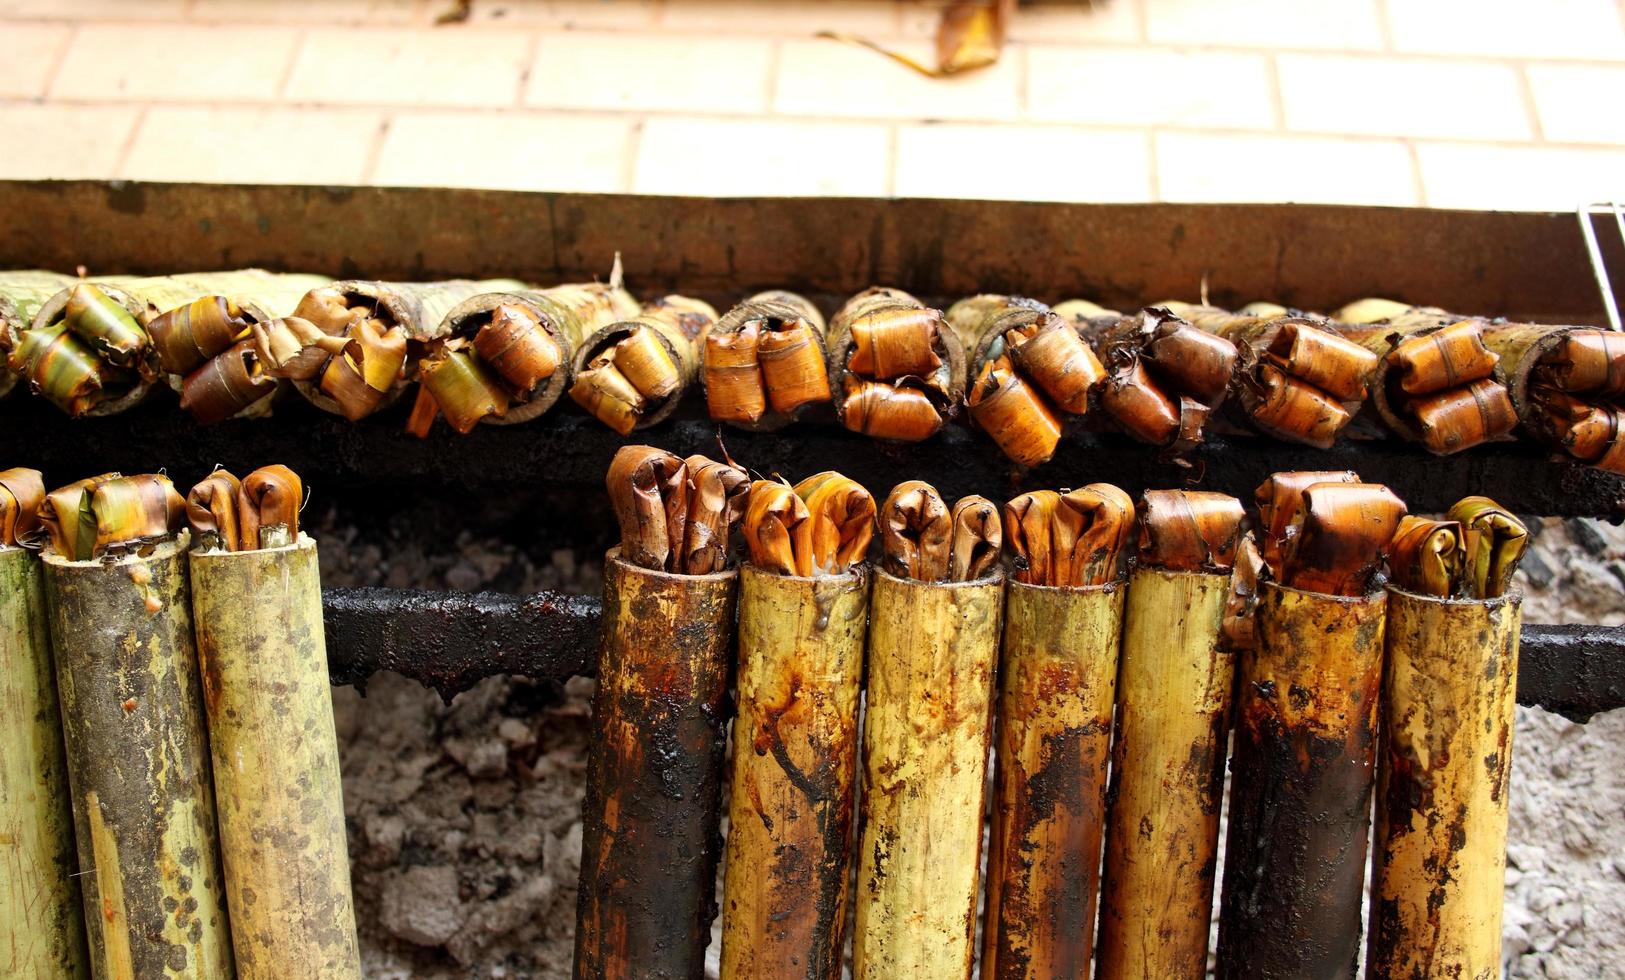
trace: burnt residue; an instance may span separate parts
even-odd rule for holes
[[[642,570],[619,561],[613,555],[606,563],[605,604],[614,613],[605,619],[583,814],[583,843],[574,976],[578,978],[649,978],[653,980],[698,980],[704,976],[704,955],[717,909],[714,888],[720,850],[721,776],[730,703],[727,697],[735,602],[734,576],[676,576]]]

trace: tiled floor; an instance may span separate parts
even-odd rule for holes
[[[1567,210],[1582,199],[1625,198],[1625,0],[1120,0],[1022,9],[1000,64],[966,77],[930,81],[866,49],[814,37],[820,29],[853,32],[926,59],[937,20],[933,3],[850,0],[475,0],[467,23],[434,25],[453,0],[0,0],[0,177],[118,177],[171,180],[424,184],[685,194],[882,194],[1074,200],[1295,201]]]

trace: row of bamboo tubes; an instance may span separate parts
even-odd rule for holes
[[[723,978],[841,977],[849,904],[855,977],[989,977],[1204,977],[1228,742],[1235,738],[1217,956],[1220,977],[1353,977],[1359,956],[1373,793],[1377,815],[1367,956],[1371,977],[1496,975],[1521,595],[1506,589],[1525,539],[1518,522],[1483,498],[1469,498],[1442,522],[1407,517],[1398,497],[1349,473],[1279,473],[1259,488],[1252,532],[1240,502],[1223,494],[1158,490],[1136,503],[1110,485],[1023,495],[1000,509],[977,497],[949,506],[925,483],[902,483],[881,503],[835,472],[791,484],[749,478],[734,465],[637,446],[622,449],[608,479],[623,535],[606,560],[605,627],[586,800],[576,977],[702,977],[714,905],[720,814],[728,809],[720,964]],[[659,542],[682,540],[700,510],[717,526],[740,525],[746,560],[691,575]],[[737,677],[729,798],[721,796],[730,675]],[[703,492],[697,472],[716,485],[715,467],[733,471],[724,494]],[[997,760],[987,801],[989,746]]]
[[[1443,455],[1522,432],[1563,457],[1625,473],[1625,336],[1594,328],[1505,322],[1382,300],[1361,300],[1323,316],[1261,303],[1236,311],[1170,300],[1127,315],[1080,299],[1049,306],[1021,297],[984,294],[936,311],[899,289],[875,286],[849,299],[828,322],[810,300],[782,290],[759,293],[722,313],[701,300],[672,294],[641,304],[622,284],[618,262],[608,281],[539,288],[504,279],[398,283],[244,271],[148,278],[104,277],[81,280],[46,272],[0,272],[0,394],[20,380],[73,416],[122,412],[164,382],[178,390],[183,407],[204,423],[266,414],[287,385],[324,410],[358,420],[390,406],[418,385],[407,429],[424,436],[440,416],[457,431],[535,419],[565,395],[623,436],[670,417],[688,388],[702,386],[709,417],[748,429],[771,430],[820,414],[874,438],[909,442],[929,438],[961,412],[1021,466],[1042,464],[1077,424],[1120,430],[1171,455],[1185,452],[1228,407],[1229,425],[1323,448],[1345,433],[1367,438],[1387,432]]]
[[[105,474],[46,493],[38,471],[0,471],[0,795],[0,976],[116,980],[320,977],[360,978],[337,750],[325,651],[315,542],[298,531],[301,483],[287,468],[273,465],[239,480],[219,470],[183,499],[164,476]]]

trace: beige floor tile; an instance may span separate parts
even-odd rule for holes
[[[794,115],[869,117],[913,120],[940,119],[1002,120],[1016,118],[1019,112],[1021,74],[1025,50],[1021,45],[1008,45],[1000,62],[991,68],[948,78],[927,78],[871,50],[830,40],[784,41],[780,54],[773,106],[777,113]],[[931,45],[904,43],[898,49],[925,63],[935,63]]]
[[[1533,133],[1517,70],[1508,65],[1438,60],[1292,55],[1280,55],[1277,62],[1287,129],[1308,132],[1449,138],[1526,139]]]
[[[323,184],[359,184],[364,177],[367,160],[383,122],[382,114],[357,110],[293,109],[254,107],[157,107],[149,109],[119,175],[129,179],[215,182]]]
[[[0,104],[0,132],[5,133],[7,151],[0,154],[0,179],[111,179],[141,110],[131,106],[59,106]]]
[[[1394,47],[1401,52],[1462,54],[1490,56],[1572,58],[1625,58],[1625,32],[1616,0],[1454,0],[1386,0]]]
[[[1400,140],[1385,141],[1171,132],[1156,135],[1156,152],[1160,194],[1165,200],[1192,202],[1281,202],[1411,206],[1419,203],[1413,162],[1407,146]]]
[[[423,0],[193,0],[191,18],[198,21],[233,24],[246,23],[278,23],[317,27],[352,25],[376,26],[416,24],[423,19]]]
[[[894,193],[899,196],[1051,201],[1143,201],[1151,199],[1149,147],[1147,135],[1135,132],[1078,130],[1059,127],[1027,127],[945,124],[905,126],[899,128]]]
[[[0,57],[0,97],[36,97],[44,94],[72,30],[69,25],[19,22],[0,25],[0,32],[4,37],[4,55]]]
[[[1620,107],[1625,105],[1625,66],[1615,67],[1548,64],[1529,65],[1527,70],[1543,134],[1549,140],[1563,142],[1625,143],[1625,113]],[[1621,174],[1620,184],[1625,194],[1625,174]]]
[[[1107,48],[1034,46],[1029,54],[1028,116],[1038,119],[1097,124],[1199,126],[1272,129],[1274,125],[1273,99],[1267,62],[1261,55],[1226,52],[1186,52],[1162,49],[1142,50]]]
[[[287,84],[288,99],[305,102],[423,106],[514,106],[532,40],[525,34],[450,28],[326,30],[310,31]]]
[[[133,21],[166,20],[178,20],[184,18],[188,0],[0,0],[0,17],[13,16],[94,23],[103,20]]]
[[[469,22],[473,25],[532,25],[563,29],[596,29],[645,30],[654,27],[659,9],[657,0],[475,0]],[[448,6],[451,0],[444,0]]]
[[[758,0],[668,0],[662,8],[660,25],[668,30],[760,34],[784,37],[807,36],[823,31],[849,32],[875,38],[892,37],[898,32],[898,12],[896,3],[874,0],[819,0],[815,2],[793,2],[763,3]]]
[[[543,36],[531,66],[525,102],[536,107],[686,111],[691,112],[757,112],[766,109],[773,42],[755,38],[678,37],[656,34],[559,33]]]
[[[611,192],[624,190],[635,123],[629,120],[562,115],[438,113],[402,113],[393,118],[370,183],[381,185],[445,186],[558,191]]]
[[[1217,2],[1213,0],[1146,0],[1148,39],[1154,43],[1211,44],[1257,48],[1297,48],[1346,50],[1376,50],[1382,47],[1380,17],[1375,0],[1241,0],[1237,2]]]
[[[1420,144],[1417,149],[1427,205],[1451,208],[1572,211],[1578,203],[1621,198],[1621,175],[1625,173],[1625,150],[1490,146],[1467,144]]]
[[[1083,5],[1071,3],[1019,7],[1009,24],[1007,36],[1016,41],[1043,43],[1133,42],[1141,39],[1140,6],[1143,0],[1097,0],[1093,4]],[[920,0],[902,3],[902,36],[919,39],[935,39],[943,7],[951,0]]]
[[[276,98],[300,34],[293,28],[259,26],[239,28],[179,24],[106,26],[98,24],[79,27],[49,92],[53,98],[88,99],[264,101]]]
[[[649,121],[642,132],[632,190],[638,193],[720,196],[783,195],[875,196],[886,194],[891,159],[888,127],[878,125],[811,122],[765,122],[662,118]]]

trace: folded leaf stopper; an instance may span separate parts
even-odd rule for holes
[[[1298,498],[1275,577],[1285,585],[1306,591],[1343,596],[1362,596],[1367,592],[1406,511],[1405,504],[1384,485],[1357,483],[1319,483],[1306,487]]]
[[[12,547],[31,542],[40,526],[38,512],[45,499],[45,491],[42,474],[36,470],[24,468],[12,468],[0,472],[0,547]]]
[[[9,370],[28,381],[30,388],[74,418],[86,415],[157,379],[159,371],[148,332],[128,309],[100,285],[82,282],[72,288],[58,320],[37,329],[22,330],[8,359]]]
[[[1075,587],[1099,586],[1118,579],[1123,555],[1132,533],[1135,513],[1132,499],[1118,487],[1098,482],[1070,492],[1038,491],[1018,496],[1005,506],[1005,520],[1014,557],[1014,576],[1018,582],[1035,585]]]
[[[68,560],[82,561],[127,554],[170,538],[184,526],[185,503],[166,476],[154,474],[123,477],[112,473],[76,482],[47,494],[38,517],[46,532],[48,550]]]
[[[265,548],[285,547],[297,540],[299,534],[298,513],[303,501],[303,489],[301,479],[287,466],[272,464],[254,471],[241,481],[224,469],[218,469],[191,489],[186,502],[187,518],[197,536],[198,546],[204,550],[249,551]]]
[[[757,424],[768,412],[790,417],[811,405],[832,401],[823,345],[825,323],[817,308],[801,295],[784,291],[759,292],[725,313],[704,339],[705,390],[710,418],[744,424]]]
[[[955,359],[959,352],[952,336],[944,334],[941,314],[904,292],[886,287],[872,287],[849,300],[831,321],[832,357],[838,358],[841,385],[839,415],[846,428],[879,438],[903,441],[921,441],[940,429],[963,386],[962,361],[958,362],[961,374],[955,378]]]
[[[1245,512],[1240,500],[1225,494],[1199,491],[1162,490],[1146,492],[1139,510],[1140,529],[1139,562],[1174,571],[1203,572],[1228,572],[1234,565],[1243,536]]]
[[[740,469],[696,455],[685,460],[652,446],[627,446],[616,452],[606,479],[610,497],[621,531],[621,558],[642,568],[679,574],[710,574],[726,568],[729,542],[734,527],[747,512],[750,484]]]
[[[1528,534],[1526,526],[1509,512],[1487,497],[1472,496],[1463,499],[1450,509],[1448,518],[1462,525],[1465,543],[1466,584],[1465,595],[1474,598],[1492,598],[1505,594],[1528,545]]]
[[[1102,404],[1125,431],[1139,440],[1180,453],[1201,442],[1206,421],[1227,395],[1239,354],[1232,340],[1199,328],[1161,307],[1150,307],[1107,333],[1102,345],[1112,374],[1102,389]]]
[[[967,496],[949,508],[935,488],[921,481],[908,481],[895,487],[882,505],[880,515],[883,568],[897,577],[931,582],[976,580],[989,574],[996,564],[1003,531],[996,507],[983,497]]]

